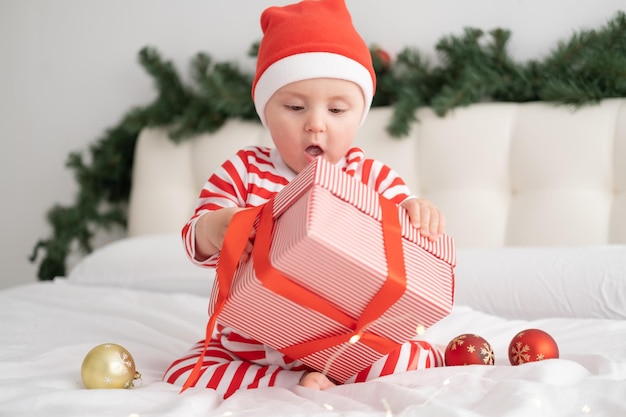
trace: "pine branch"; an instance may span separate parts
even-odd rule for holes
[[[147,119],[147,126],[160,126],[170,124],[176,121],[192,99],[192,93],[183,83],[177,71],[172,62],[168,61],[163,61],[159,53],[154,48],[146,47],[139,52],[139,59],[140,63],[149,75],[153,77],[155,86],[158,92],[158,97],[154,102],[140,111],[142,118]]]
[[[410,124],[416,121],[416,109],[428,105],[428,99],[438,87],[441,80],[437,75],[432,76],[429,63],[414,49],[406,48],[400,53],[388,79],[389,87],[395,100],[393,104],[394,110],[390,122],[387,127],[387,131],[394,137],[406,136],[410,131]]]
[[[542,70],[544,83],[539,88],[539,96],[540,100],[559,102],[573,105],[577,107],[589,103],[594,103],[604,98],[626,96],[626,14],[620,11],[605,27],[598,30],[583,30],[573,35],[568,42],[560,42],[549,58],[544,62]]]
[[[246,120],[259,120],[250,96],[252,77],[242,71],[235,65],[231,63],[214,63],[209,55],[200,52],[193,60],[191,66],[191,75],[195,84],[194,95],[181,117],[177,120],[176,127],[170,131],[170,137],[177,141],[205,132],[213,132],[219,129],[230,118],[238,118]]]

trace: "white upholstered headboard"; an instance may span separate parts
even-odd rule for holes
[[[360,131],[356,145],[365,149],[367,155],[385,162],[401,174],[414,192],[435,202],[446,214],[448,229],[459,247],[546,246],[572,246],[626,243],[626,99],[611,99],[573,111],[570,107],[539,103],[485,103],[457,109],[441,119],[428,109],[421,109],[409,136],[401,139],[391,138],[385,130],[392,112],[391,108],[374,108]],[[172,143],[163,129],[144,129],[138,139],[133,170],[133,181],[130,199],[128,233],[132,236],[157,233],[178,232],[190,216],[202,184],[221,163],[243,146],[251,144],[272,144],[269,135],[260,124],[232,120],[216,133],[200,135],[179,145]]]

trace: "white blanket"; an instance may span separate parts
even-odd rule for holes
[[[626,321],[606,319],[552,318],[530,321],[512,320],[485,314],[464,306],[457,306],[452,314],[426,332],[424,338],[444,348],[451,339],[462,333],[476,333],[487,339],[494,349],[497,365],[436,368],[384,377],[367,383],[339,386],[320,393],[297,386],[291,389],[271,388],[239,392],[223,401],[212,390],[192,388],[179,395],[179,388],[159,381],[168,364],[202,337],[207,317],[207,297],[184,293],[169,293],[111,286],[80,285],[64,278],[51,282],[22,286],[0,292],[0,416],[119,416],[123,417],[174,416],[390,416],[622,416],[626,415]],[[89,390],[83,387],[80,375],[81,363],[87,352],[96,345],[108,342],[122,344],[133,356],[143,380],[132,389]],[[506,350],[511,339],[518,331],[531,327],[548,331],[559,344],[560,359],[510,366]]]

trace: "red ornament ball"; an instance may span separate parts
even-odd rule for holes
[[[511,340],[508,353],[511,365],[518,365],[529,362],[533,362],[546,359],[559,358],[559,350],[556,341],[545,331],[538,329],[528,329],[520,332]]]
[[[374,45],[371,50],[373,60],[375,65],[375,67],[378,63],[383,71],[390,69],[391,64],[391,58],[390,54],[379,46],[378,45]]]
[[[494,365],[494,354],[491,346],[485,339],[480,336],[473,334],[461,334],[450,341],[445,350],[444,358],[446,366],[473,365]]]

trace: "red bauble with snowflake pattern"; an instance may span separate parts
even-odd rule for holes
[[[537,329],[527,329],[520,332],[511,340],[508,352],[510,363],[513,365],[518,365],[529,362],[533,362],[548,359],[559,358],[559,348],[553,337],[543,330]]]
[[[489,343],[481,336],[473,334],[461,334],[450,341],[445,350],[444,359],[446,366],[473,365],[494,365],[494,353]]]

